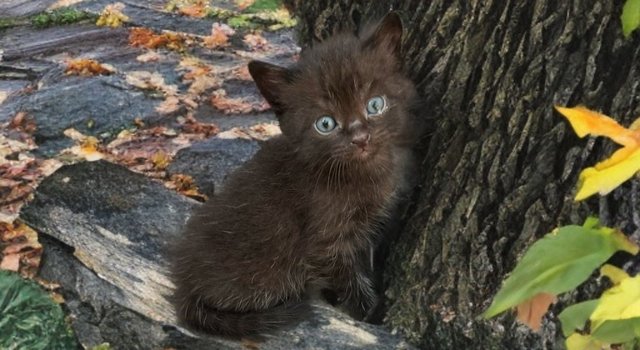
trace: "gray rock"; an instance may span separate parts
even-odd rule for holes
[[[125,83],[121,77],[115,76],[101,76],[89,78],[75,76],[64,77],[56,84],[45,87],[31,94],[18,97],[0,107],[0,121],[7,120],[20,111],[24,111],[36,121],[37,129],[34,135],[37,143],[43,148],[53,152],[69,145],[72,141],[65,137],[63,133],[66,128],[74,128],[84,134],[98,136],[115,137],[121,129],[132,126],[135,118],[147,119],[156,117],[155,106],[162,101],[146,95],[142,91],[133,89]]]
[[[21,210],[21,218],[40,233],[40,238],[45,247],[41,271],[42,277],[60,283],[75,333],[83,346],[88,347],[107,342],[115,349],[155,349],[169,347],[180,349],[244,349],[241,343],[208,336],[196,336],[177,327],[173,309],[164,297],[170,293],[172,286],[166,276],[166,262],[163,256],[164,249],[177,235],[192,209],[197,203],[168,190],[161,184],[114,164],[99,161],[65,166],[44,181],[37,189],[34,200]],[[263,350],[308,349],[410,349],[408,344],[379,327],[354,321],[332,308],[324,305],[315,305],[313,318],[291,329],[269,337],[259,347]]]
[[[242,139],[225,139],[214,138],[201,142],[195,143],[190,147],[179,151],[167,169],[168,174],[185,174],[193,177],[197,186],[201,192],[210,196],[214,193],[214,189],[221,187],[227,175],[232,171],[252,157],[259,150],[259,145],[257,141]]]

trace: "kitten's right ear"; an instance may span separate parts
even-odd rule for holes
[[[283,111],[283,106],[280,98],[283,88],[290,80],[291,73],[288,69],[268,63],[260,61],[251,61],[248,65],[248,69],[256,84],[260,92],[269,103],[276,115],[280,115]]]

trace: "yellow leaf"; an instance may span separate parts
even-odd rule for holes
[[[584,169],[580,175],[577,194],[575,200],[582,200],[596,193],[604,196],[632,177],[640,170],[640,119],[636,120],[627,130],[611,118],[583,107],[568,108],[556,106],[557,110],[568,119],[577,135],[582,138],[588,134],[596,136],[606,136],[624,147],[618,150],[609,158],[589,168]]]
[[[623,280],[630,277],[625,271],[615,266],[608,264],[604,264],[600,269],[600,274],[609,278],[614,284],[614,285],[618,285]]]
[[[100,26],[119,27],[125,22],[129,21],[128,17],[121,12],[124,8],[124,4],[119,2],[112,4],[106,6],[101,13],[96,23],[96,25]]]
[[[617,285],[605,291],[602,296],[598,305],[590,317],[592,321],[592,329],[596,329],[599,325],[608,320],[619,320],[640,317],[640,276],[625,278]]]
[[[566,339],[566,346],[567,350],[598,350],[610,348],[607,345],[593,338],[589,335],[582,335],[578,333],[574,333]]]
[[[634,174],[640,171],[640,147],[631,151],[626,147],[614,153],[613,157],[608,160],[601,163],[594,167],[587,168],[583,170],[579,177],[579,189],[575,199],[579,201],[584,199],[596,193],[602,195],[606,195],[626,181],[633,177]],[[620,161],[621,155],[626,156],[624,160]],[[603,163],[611,166],[604,168]]]

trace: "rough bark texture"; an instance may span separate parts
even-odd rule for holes
[[[426,349],[523,349],[556,348],[562,343],[560,329],[553,320],[566,301],[585,298],[598,292],[597,281],[584,286],[579,293],[564,296],[549,317],[539,335],[514,323],[511,314],[488,322],[479,318],[504,278],[530,243],[558,225],[582,222],[588,214],[597,214],[605,224],[618,226],[637,240],[640,233],[638,180],[630,181],[605,198],[594,197],[578,205],[572,201],[579,170],[607,157],[617,146],[606,140],[579,140],[561,117],[553,111],[553,104],[566,105],[583,104],[603,111],[627,125],[640,114],[640,34],[625,40],[621,32],[620,15],[623,1],[578,0],[567,2],[544,1],[420,1],[412,0],[372,1],[324,0],[312,1],[291,1],[286,4],[300,16],[300,40],[307,46],[340,28],[353,29],[366,19],[378,17],[391,8],[403,12],[406,32],[403,44],[407,70],[415,80],[423,99],[423,117],[429,119],[432,128],[423,138],[421,185],[416,194],[416,203],[408,211],[405,228],[391,245],[385,271],[387,306],[386,325],[404,332],[412,342]],[[626,266],[637,271],[637,260]]]

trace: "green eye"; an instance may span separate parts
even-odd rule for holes
[[[316,120],[317,121],[313,124],[317,132],[324,135],[328,134],[335,129],[337,124],[334,118],[330,116],[323,116]]]
[[[386,107],[386,102],[383,96],[376,96],[368,100],[366,108],[368,117],[369,116],[375,116],[379,115],[383,113]]]

